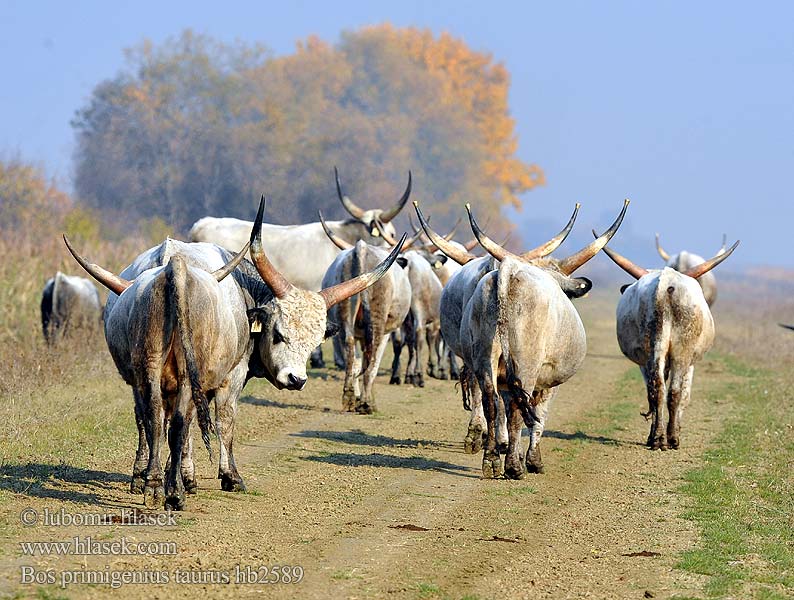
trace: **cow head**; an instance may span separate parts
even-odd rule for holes
[[[365,210],[357,206],[348,196],[344,195],[342,191],[337,168],[334,169],[337,193],[340,201],[349,214],[364,225],[372,238],[382,238],[387,236],[395,239],[396,231],[391,222],[403,208],[410,196],[412,184],[412,176],[409,170],[408,184],[402,196],[395,205],[387,209],[375,209]],[[378,240],[364,240],[374,242]]]
[[[558,284],[568,298],[578,298],[584,296],[592,287],[592,283],[589,279],[582,277],[577,278],[571,277],[573,272],[595,256],[615,234],[622,222],[629,204],[629,200],[625,200],[621,212],[607,231],[593,242],[579,251],[563,259],[551,258],[547,256],[561,244],[570,232],[580,208],[578,202],[568,223],[560,233],[549,241],[534,249],[519,255],[512,254],[483,233],[475,221],[469,205],[466,205],[472,229],[480,245],[499,261],[509,257],[541,268],[551,276]]]
[[[248,314],[252,332],[258,339],[256,350],[267,377],[278,389],[301,390],[307,381],[306,363],[311,353],[324,339],[335,333],[327,321],[327,310],[334,305],[362,291],[379,280],[395,261],[405,241],[405,234],[387,258],[372,271],[318,292],[304,290],[293,285],[272,265],[264,251],[261,238],[261,228],[265,201],[263,195],[251,235],[250,248],[252,261],[259,274],[273,293],[273,297],[266,305],[249,310]]]
[[[725,242],[723,239],[723,245],[714,257],[694,267],[682,272],[683,274],[696,279],[707,273],[730,256],[739,244],[739,239],[727,250],[725,250]],[[602,249],[616,264],[633,277],[638,280],[645,275],[653,271],[639,266],[606,246],[605,245]],[[621,295],[631,285],[625,285],[620,288]],[[664,252],[659,245],[657,233],[657,248],[660,252],[660,256]],[[597,237],[598,235],[593,229],[592,234]]]

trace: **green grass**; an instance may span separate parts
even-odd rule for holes
[[[729,356],[719,356],[719,360],[734,379],[708,395],[709,404],[729,398],[733,411],[723,429],[703,456],[701,466],[688,472],[681,490],[689,499],[689,508],[683,517],[696,523],[701,533],[700,546],[684,553],[676,568],[705,576],[704,597],[782,598],[794,595],[794,458],[794,417],[790,405],[790,388],[772,373],[750,367]],[[726,405],[722,403],[715,410],[722,410]]]

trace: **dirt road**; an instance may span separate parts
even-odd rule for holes
[[[165,571],[170,583],[158,586],[123,584],[117,593],[124,598],[236,597],[379,598],[643,598],[647,592],[659,599],[698,588],[698,581],[672,568],[679,554],[697,540],[691,523],[682,519],[681,475],[698,461],[710,436],[719,429],[724,400],[713,393],[728,378],[719,361],[707,358],[696,370],[693,401],[683,423],[681,451],[651,452],[642,446],[648,427],[640,415],[645,394],[638,370],[621,356],[615,342],[613,310],[616,294],[582,299],[577,304],[587,327],[589,351],[583,370],[561,388],[542,444],[547,473],[516,481],[480,479],[480,455],[464,455],[462,447],[468,416],[452,383],[429,379],[424,389],[389,385],[383,376],[375,387],[379,413],[370,418],[341,412],[341,373],[318,370],[302,393],[278,392],[261,382],[246,388],[239,412],[237,461],[250,493],[224,494],[203,449],[196,445],[200,492],[188,498],[188,510],[177,516],[177,526],[23,527],[20,512],[113,513],[141,506],[142,499],[127,492],[135,440],[131,395],[120,381],[108,383],[105,400],[115,410],[128,412],[124,435],[108,444],[97,430],[95,447],[81,459],[64,456],[60,465],[28,453],[28,464],[4,466],[2,492],[7,540],[2,544],[0,589],[23,596],[40,593],[35,586],[19,586],[24,566],[56,579],[44,588],[54,597],[81,598],[106,597],[109,585],[77,583],[58,587],[65,571],[134,571]],[[176,556],[21,556],[20,541],[70,540],[76,536],[111,541],[123,536],[136,542],[176,542]],[[264,565],[301,566],[305,575],[300,583],[246,585],[234,583]]]

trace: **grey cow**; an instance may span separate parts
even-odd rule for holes
[[[540,444],[550,404],[558,386],[574,375],[585,358],[586,336],[582,322],[570,299],[586,294],[593,284],[586,278],[572,278],[572,273],[598,253],[618,230],[628,206],[627,199],[619,216],[605,233],[583,249],[564,259],[541,258],[530,260],[511,254],[483,234],[470,214],[472,228],[479,242],[500,264],[499,269],[484,275],[464,308],[460,328],[460,340],[466,364],[470,366],[480,388],[487,418],[488,433],[483,454],[482,471],[485,478],[498,477],[501,473],[501,461],[495,434],[499,393],[509,409],[507,417],[508,445],[504,473],[507,478],[519,479],[524,476],[524,462],[529,472],[543,472]],[[530,438],[525,460],[521,453],[521,432],[524,425],[530,429]]]
[[[210,422],[208,411],[208,400],[215,399],[216,429],[221,442],[219,472],[223,490],[232,491],[245,489],[233,460],[233,438],[237,399],[246,380],[253,376],[266,378],[278,388],[300,390],[306,383],[306,361],[311,350],[320,343],[328,331],[326,311],[335,304],[375,283],[388,269],[396,257],[396,252],[373,271],[319,292],[298,289],[273,267],[262,247],[261,228],[265,202],[262,198],[250,241],[253,265],[243,259],[247,246],[235,256],[215,245],[202,243],[185,244],[171,239],[143,253],[119,277],[85,260],[66,244],[83,268],[112,291],[105,316],[105,332],[109,349],[123,379],[133,387],[139,440],[130,491],[145,494],[145,500],[177,509],[184,508],[184,493],[195,488],[190,448],[189,427],[196,407],[204,444],[209,447]],[[159,460],[161,437],[167,426],[170,459],[164,486]]]
[[[369,415],[375,411],[374,381],[391,332],[400,327],[409,311],[411,299],[411,289],[407,274],[401,268],[392,270],[376,284],[369,289],[340,303],[329,312],[329,317],[339,325],[337,336],[345,351],[345,378],[342,397],[343,409]],[[360,240],[352,247],[333,235],[329,228],[324,232],[342,250],[330,266],[323,281],[323,285],[331,285],[362,272],[383,259],[386,254],[384,249],[369,245]],[[355,357],[356,340],[360,342],[362,349],[362,365]],[[393,256],[402,249],[406,236],[404,235],[391,252]],[[406,264],[404,257],[397,258],[402,267]],[[363,375],[362,386],[358,385],[358,378]]]
[[[48,279],[43,290],[41,304],[41,315],[43,335],[48,344],[52,344],[79,331],[84,331],[90,334],[98,331],[102,320],[102,308],[99,294],[94,284],[86,278],[67,275],[59,271],[53,277]]]
[[[690,399],[695,364],[712,346],[715,332],[713,319],[707,302],[698,280],[730,255],[738,245],[738,240],[730,249],[683,272],[667,267],[660,270],[649,270],[638,266],[608,247],[602,249],[614,262],[638,281],[620,288],[622,295],[617,307],[617,337],[622,353],[639,366],[646,382],[648,411],[644,416],[652,418],[647,444],[652,449],[678,449],[680,441],[680,422],[682,414]],[[665,406],[668,414],[667,423],[665,428]]]

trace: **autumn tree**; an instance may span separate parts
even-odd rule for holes
[[[313,37],[299,43],[294,54],[274,59],[260,47],[228,46],[189,31],[157,48],[148,42],[129,52],[129,68],[97,86],[87,106],[77,113],[73,123],[77,133],[76,190],[87,205],[136,215],[159,216],[183,231],[204,214],[250,218],[260,192],[273,198],[267,220],[284,223],[315,221],[317,208],[338,217],[344,216],[336,198],[331,169],[338,164],[347,193],[362,207],[391,206],[403,189],[409,168],[414,174],[414,197],[427,204],[441,228],[459,216],[463,202],[473,202],[480,214],[498,217],[504,204],[518,204],[517,195],[542,182],[541,169],[517,160],[514,125],[507,108],[509,78],[504,66],[447,34],[435,37],[429,31],[382,25],[344,33],[334,46]]]
[[[53,181],[48,179],[41,168],[18,159],[0,160],[0,228],[11,229],[29,229],[40,224],[59,220],[71,206],[71,201],[67,194],[60,190]]]

